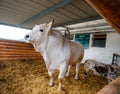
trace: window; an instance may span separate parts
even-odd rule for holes
[[[86,50],[87,49],[89,48],[89,44],[90,34],[75,34],[75,41],[80,42]]]
[[[105,47],[106,45],[106,34],[93,34],[92,37],[92,47]]]

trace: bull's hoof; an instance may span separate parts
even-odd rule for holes
[[[76,80],[79,80],[79,78],[77,77],[73,78]]]
[[[49,83],[50,88],[51,87],[54,86],[54,83]]]
[[[64,76],[69,77],[70,77],[70,75],[68,73]]]
[[[67,78],[68,78],[71,76],[69,75],[64,76]]]

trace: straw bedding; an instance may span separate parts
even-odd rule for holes
[[[100,77],[95,76],[91,73],[85,81],[84,76],[83,65],[81,65],[79,73],[79,77],[80,79],[78,81],[74,80],[75,66],[72,67],[72,69],[71,74],[69,78],[64,78],[63,83],[63,91],[58,92],[57,88],[58,86],[58,81],[57,76],[58,78],[58,72],[55,73],[54,76],[55,85],[53,87],[49,87],[48,82],[49,84],[49,77],[43,60],[13,60],[9,61],[0,61],[0,94],[60,94],[96,94],[96,92],[97,92],[107,84],[107,79]]]

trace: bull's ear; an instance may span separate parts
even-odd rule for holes
[[[47,24],[47,32],[50,33],[51,28],[54,22],[54,18],[52,21]]]

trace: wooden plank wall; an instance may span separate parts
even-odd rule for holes
[[[120,0],[85,0],[89,3],[88,4],[92,5],[90,6],[93,7],[106,21],[112,26],[114,27],[112,28],[116,28],[115,29],[120,35]]]
[[[41,57],[40,53],[35,52],[35,51],[32,45],[28,43],[15,41],[11,40],[6,40],[0,39],[0,60],[8,60],[23,59],[42,59],[42,55]]]

